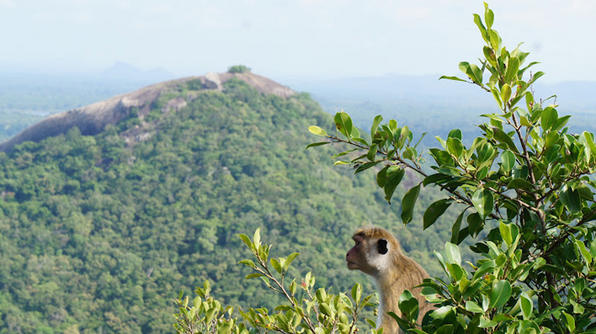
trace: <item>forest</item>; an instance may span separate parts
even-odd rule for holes
[[[449,234],[445,224],[433,227],[433,233],[422,233],[419,221],[406,229],[399,222],[400,200],[388,206],[382,193],[371,182],[371,176],[352,177],[350,168],[332,167],[331,150],[305,150],[311,139],[306,129],[310,125],[331,126],[333,120],[305,93],[287,99],[260,93],[243,82],[234,80],[227,83],[223,92],[201,91],[187,107],[175,112],[163,113],[159,100],[142,120],[132,111],[128,119],[94,137],[84,136],[75,128],[66,134],[36,143],[25,143],[8,153],[0,153],[0,281],[0,332],[81,333],[143,333],[171,331],[176,308],[173,299],[180,290],[187,293],[207,279],[215,283],[213,294],[232,304],[274,306],[279,300],[278,296],[261,293],[262,283],[238,279],[249,273],[236,264],[246,253],[237,235],[261,228],[265,238],[276,243],[276,252],[294,250],[302,253],[296,262],[300,267],[317,274],[319,286],[332,286],[338,292],[347,289],[357,280],[372,292],[372,285],[364,276],[351,273],[344,267],[344,255],[355,227],[370,224],[384,226],[399,234],[405,250],[435,275],[441,272],[431,254]],[[147,124],[148,139],[128,145],[122,135],[142,123]],[[196,87],[191,83],[163,94],[163,100],[191,94]],[[437,195],[422,192],[421,201],[430,203]]]

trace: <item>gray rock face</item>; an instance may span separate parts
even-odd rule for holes
[[[40,141],[46,138],[63,134],[73,127],[77,126],[83,135],[95,135],[104,130],[107,125],[116,124],[122,120],[128,118],[133,110],[137,110],[140,118],[150,111],[152,103],[158,99],[161,93],[193,80],[200,83],[200,89],[207,90],[222,90],[224,83],[233,78],[237,78],[247,83],[262,93],[276,95],[286,98],[296,94],[291,89],[269,79],[252,73],[209,73],[204,76],[189,77],[160,83],[142,88],[131,93],[116,96],[104,101],[68,111],[52,115],[38,123],[26,129],[14,137],[0,144],[0,151],[10,151],[14,146],[27,141]],[[163,112],[175,111],[186,106],[188,102],[182,97],[176,97],[166,103]]]

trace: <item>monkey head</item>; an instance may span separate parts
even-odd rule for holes
[[[358,229],[352,238],[356,244],[346,253],[346,260],[348,269],[353,270],[359,270],[369,275],[377,277],[385,271],[392,265],[395,255],[401,254],[401,250],[397,241],[390,233],[383,229],[376,227]]]

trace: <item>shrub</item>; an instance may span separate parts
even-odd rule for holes
[[[251,69],[248,67],[244,65],[233,65],[228,68],[228,73],[246,73],[251,72]]]

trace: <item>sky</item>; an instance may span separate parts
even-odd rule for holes
[[[482,40],[473,22],[472,13],[483,13],[483,1],[459,0],[365,0],[50,0],[0,0],[0,71],[54,73],[89,73],[103,70],[118,62],[124,62],[146,70],[162,68],[176,75],[200,75],[210,71],[223,72],[232,64],[245,64],[257,73],[276,78],[334,78],[360,76],[448,74],[458,74],[457,64],[463,60],[474,61],[481,54]],[[513,48],[520,42],[524,42],[522,49],[531,52],[530,59],[540,61],[539,69],[547,73],[543,81],[596,80],[596,71],[594,34],[596,30],[596,0],[495,0],[488,3],[495,13],[494,29],[498,30],[507,46]]]

